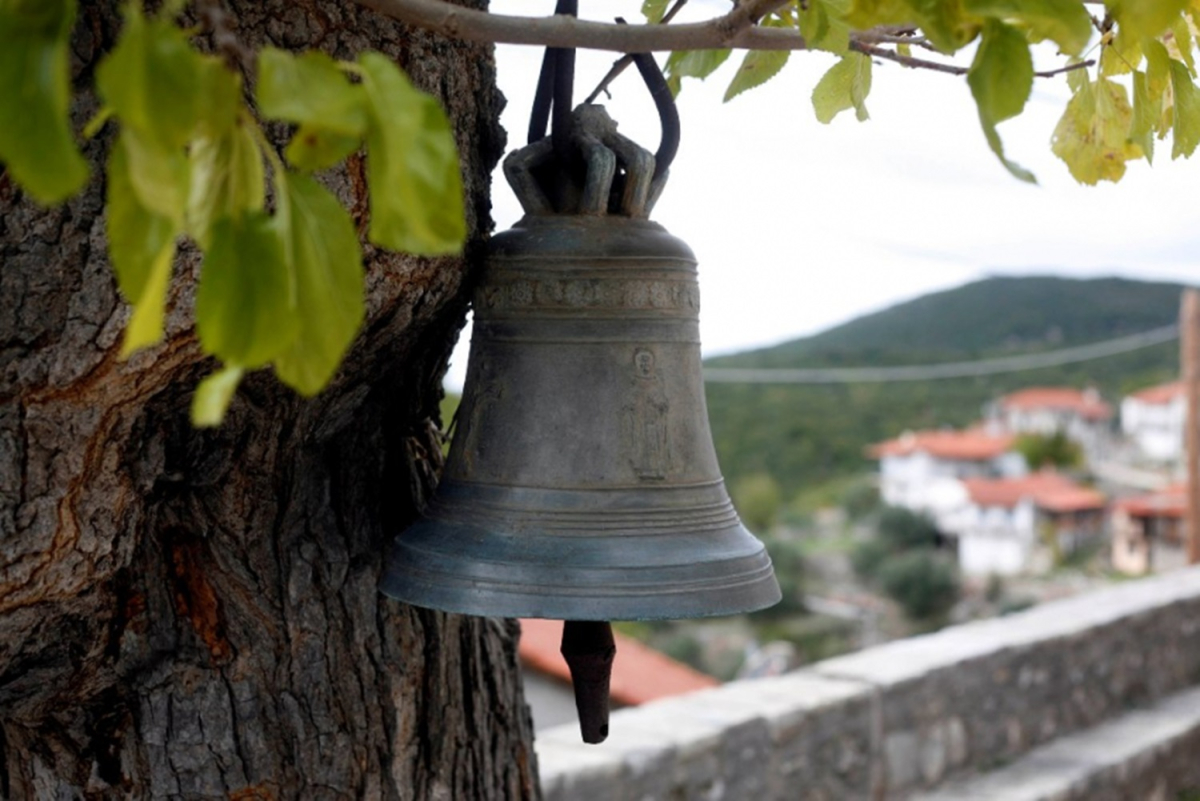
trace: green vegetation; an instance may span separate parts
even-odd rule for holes
[[[764,535],[772,528],[779,514],[782,501],[782,494],[778,483],[769,473],[759,472],[739,478],[731,487],[731,496],[739,515],[747,527],[752,531]]]
[[[804,547],[801,540],[788,540],[771,537],[763,537],[764,543],[771,558],[777,579],[779,583],[782,597],[780,603],[758,613],[765,617],[778,617],[806,613],[804,598]]]
[[[979,419],[984,405],[1004,393],[1035,385],[1095,386],[1112,401],[1126,392],[1177,376],[1177,344],[1167,343],[1138,351],[1082,363],[995,376],[927,381],[844,385],[794,385],[708,384],[707,393],[714,438],[723,469],[732,486],[743,476],[767,472],[789,498],[811,486],[860,473],[872,466],[863,451],[869,444],[898,436],[903,430],[966,425]],[[1042,277],[1008,278],[996,277],[926,296],[858,319],[815,336],[766,349],[709,360],[707,365],[725,367],[836,367],[946,362],[1030,353],[1086,344],[1168,325],[1177,318],[1181,285],[1115,279],[1077,280]]]
[[[936,548],[939,538],[938,530],[929,519],[903,508],[887,507],[880,514],[876,529],[876,536],[860,543],[852,554],[852,564],[861,577],[877,586],[901,606],[907,616],[915,621],[938,621],[953,607],[960,595],[958,575],[953,565]]]
[[[912,620],[929,620],[939,618],[946,614],[958,600],[960,592],[958,577],[953,565],[929,549],[915,549],[891,557],[883,565],[878,574],[878,581],[881,589],[900,605]]]
[[[1019,437],[1016,443],[1016,448],[1024,457],[1028,465],[1033,469],[1048,467],[1071,469],[1081,467],[1083,463],[1083,455],[1080,446],[1068,438],[1062,431],[1049,435],[1030,434]]]

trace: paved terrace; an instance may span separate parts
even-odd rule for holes
[[[1010,616],[958,626],[828,660],[782,677],[739,682],[614,713],[608,742],[598,747],[581,744],[575,724],[541,732],[536,745],[545,801],[762,800],[914,799],[952,801],[1114,800],[1200,798],[1200,572],[1199,568],[1127,583],[1040,606]]]

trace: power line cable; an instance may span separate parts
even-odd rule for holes
[[[705,367],[703,373],[705,382],[714,383],[802,384],[864,383],[913,381],[980,376],[1024,371],[1081,362],[1135,351],[1178,339],[1180,326],[1174,324],[1148,331],[1091,344],[1047,352],[973,361],[884,367],[816,368],[733,368]]]

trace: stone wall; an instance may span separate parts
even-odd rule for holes
[[[1002,766],[1043,743],[1117,717],[1200,682],[1200,568],[1120,585],[1042,606],[1015,615],[950,628],[833,659],[781,677],[742,682],[613,714],[608,742],[600,746],[583,745],[573,724],[538,734],[537,751],[546,801],[614,801],[662,799],[899,799],[952,777]]]

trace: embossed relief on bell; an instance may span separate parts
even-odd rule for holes
[[[635,475],[642,481],[664,481],[671,471],[671,456],[669,418],[670,406],[661,375],[658,371],[654,352],[645,346],[633,350],[633,379],[631,383],[631,401],[625,406],[624,448]]]
[[[603,309],[621,312],[647,311],[680,312],[692,317],[699,309],[699,293],[694,280],[683,279],[607,280],[588,277],[554,277],[508,280],[501,278],[480,288],[476,296],[477,309],[504,311],[544,309],[586,308]]]

